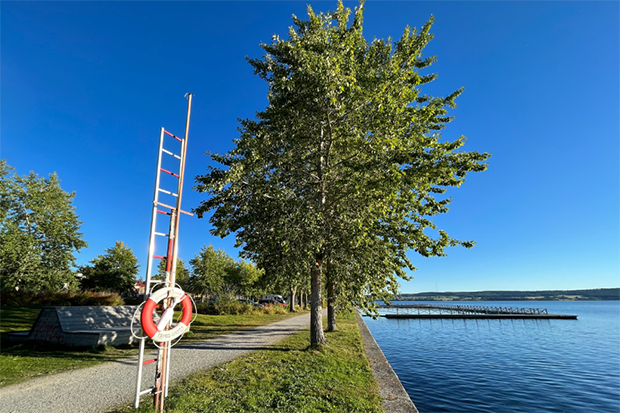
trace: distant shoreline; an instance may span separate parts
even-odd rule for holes
[[[393,301],[607,301],[620,300],[620,288],[603,288],[601,289],[569,290],[516,291],[488,291],[466,292],[436,292],[406,293],[401,294],[393,299]]]

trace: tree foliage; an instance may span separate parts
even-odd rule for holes
[[[256,295],[257,290],[256,285],[263,272],[263,271],[257,268],[252,262],[242,260],[234,263],[234,265],[227,268],[224,275],[224,283],[229,285],[239,294],[246,296]]]
[[[0,160],[0,276],[2,280],[2,289],[18,289],[24,291],[54,291],[64,288],[75,288],[77,284],[72,269],[75,264],[74,253],[87,246],[80,231],[81,223],[72,204],[75,194],[65,192],[60,186],[60,181],[54,172],[47,179],[39,176],[33,172],[23,176],[10,172],[14,169],[7,165],[6,160]]]
[[[271,44],[260,44],[266,54],[260,59],[248,59],[256,74],[268,83],[269,105],[253,119],[241,120],[240,135],[235,148],[225,155],[209,154],[221,167],[210,166],[206,174],[197,178],[197,189],[209,196],[197,209],[199,217],[212,210],[213,233],[220,236],[235,233],[244,255],[272,266],[278,266],[278,256],[286,257],[279,266],[302,265],[312,289],[311,344],[325,343],[321,325],[322,281],[327,274],[339,302],[345,305],[355,304],[371,312],[376,299],[388,299],[398,290],[398,278],[409,279],[405,269],[416,270],[406,253],[414,251],[425,257],[444,255],[447,246],[473,247],[473,242],[457,240],[435,227],[431,217],[447,211],[451,199],[443,196],[448,188],[461,186],[467,173],[486,170],[487,153],[461,151],[465,137],[450,141],[443,139],[440,132],[451,119],[447,114],[462,88],[443,98],[421,94],[421,87],[435,79],[437,75],[420,73],[435,61],[435,57],[424,57],[422,51],[431,39],[432,18],[418,30],[407,27],[398,41],[380,39],[367,42],[362,33],[363,3],[355,9],[353,21],[349,22],[350,11],[340,1],[336,11],[316,15],[308,5],[308,21],[295,18],[285,41],[274,35]],[[298,276],[282,268],[282,276]]]
[[[191,287],[190,286],[190,271],[187,267],[184,260],[177,258],[177,263],[175,275],[175,282],[185,291],[189,291]],[[165,258],[160,261],[160,262],[157,268],[157,274],[153,275],[153,279],[160,280],[165,280],[166,272],[167,259]]]
[[[129,294],[133,292],[139,267],[139,262],[131,248],[126,245],[121,241],[117,241],[113,247],[105,250],[105,254],[99,256],[90,261],[91,266],[83,266],[79,268],[85,278],[82,281],[82,288],[86,290],[116,292],[120,294]]]
[[[234,265],[234,260],[221,249],[216,250],[212,245],[207,246],[203,246],[198,254],[197,254],[189,261],[191,268],[191,291],[197,294],[206,295],[219,293],[224,285],[224,276],[227,270]]]

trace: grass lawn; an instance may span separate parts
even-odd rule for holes
[[[315,412],[362,412],[366,413],[383,412],[377,386],[364,353],[362,342],[355,316],[351,314],[338,317],[339,331],[325,334],[330,345],[313,350],[309,346],[309,331],[305,330],[267,349],[253,352],[234,361],[204,372],[200,372],[172,384],[169,395],[165,401],[166,413],[210,412],[231,413],[251,412],[255,413],[280,412],[308,413]],[[153,412],[152,396],[145,396],[138,411],[128,405],[117,408],[113,413]]]
[[[40,312],[41,306],[6,307],[1,306],[0,314],[0,387],[24,381],[36,377],[89,366],[116,359],[129,356],[137,353],[137,346],[121,348],[112,347],[83,349],[62,348],[55,345],[43,343],[26,343],[14,345],[8,341],[8,332],[29,330]],[[191,330],[181,342],[181,344],[193,341],[197,341],[282,320],[302,313],[283,314],[221,315],[217,316],[199,315],[191,326]]]

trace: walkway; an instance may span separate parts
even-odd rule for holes
[[[137,356],[102,364],[95,366],[39,378],[0,389],[0,413],[32,413],[36,412],[55,413],[95,413],[104,412],[120,404],[132,402],[135,394]],[[247,353],[273,344],[309,326],[310,314],[305,314],[290,319],[244,331],[214,338],[206,341],[173,347],[171,363],[171,381],[188,375],[194,372],[228,362]],[[154,362],[144,367],[142,389],[151,386],[154,380]]]

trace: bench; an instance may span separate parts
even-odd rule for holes
[[[131,343],[136,340],[131,333],[131,321],[138,306],[46,306],[40,312],[30,331],[9,333],[9,338],[12,342],[37,341],[49,342],[68,346],[83,347],[96,347],[102,345],[109,345],[116,346]],[[134,322],[134,328],[140,329],[139,319]]]

